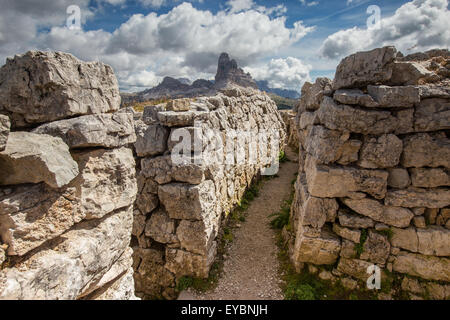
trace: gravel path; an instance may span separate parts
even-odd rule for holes
[[[276,244],[276,232],[270,228],[271,214],[279,210],[284,201],[288,199],[291,191],[291,183],[298,170],[297,156],[288,148],[287,155],[291,161],[282,164],[277,178],[266,181],[260,191],[260,195],[249,206],[245,222],[241,223],[241,227],[233,230],[234,239],[227,251],[224,263],[223,273],[220,278],[217,287],[212,291],[204,293],[194,292],[190,289],[180,295],[179,300],[283,300],[284,296],[280,287],[278,253],[278,248]]]

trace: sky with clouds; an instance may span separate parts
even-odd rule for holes
[[[265,0],[227,0],[223,1],[201,0],[38,0],[2,0],[2,8],[0,12],[0,64],[4,63],[6,58],[31,49],[67,51],[84,60],[99,60],[113,66],[123,91],[138,91],[157,85],[164,76],[182,77],[194,80],[200,78],[213,79],[216,70],[218,57],[221,52],[227,52],[257,80],[268,80],[271,87],[299,90],[305,81],[310,81],[319,76],[333,77],[336,66],[343,57],[354,52],[387,45],[394,45],[405,54],[436,48],[450,48],[450,14],[448,0],[415,0],[411,1],[389,0],[298,0],[285,1]],[[67,28],[67,19],[72,24],[71,14],[66,11],[72,4],[80,7],[81,29]],[[380,20],[374,19],[379,12]]]

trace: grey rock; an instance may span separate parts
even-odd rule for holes
[[[414,134],[403,139],[404,150],[402,155],[401,162],[402,166],[407,168],[414,167],[418,168],[423,167],[439,167],[441,166],[450,168],[450,139],[448,139],[444,133],[436,133],[432,134],[424,133]]]
[[[103,114],[82,116],[72,119],[56,121],[41,126],[32,131],[35,133],[46,134],[61,138],[71,149],[78,148],[100,147],[111,148],[115,148],[127,145],[136,141],[132,114],[126,113],[117,113],[115,114]]]
[[[383,135],[377,138],[369,138],[371,137],[365,139],[360,152],[360,159],[358,163],[361,167],[374,169],[379,168],[388,168],[395,167],[399,163],[402,152],[403,146],[402,140],[400,140],[397,136],[390,134],[386,135]]]
[[[420,103],[416,108],[415,116],[414,121],[414,127],[415,131],[422,132],[434,131],[450,129],[450,101],[447,99],[423,99]]]
[[[50,187],[59,188],[64,186],[69,183],[77,176],[79,172],[77,163],[73,160],[68,147],[61,139],[46,135],[24,132],[11,132],[5,150],[0,153],[0,185],[12,185],[28,183],[35,183],[46,182]]]
[[[377,102],[373,99],[371,95],[363,93],[363,91],[356,89],[340,89],[335,92],[333,98],[337,101],[342,104],[351,105],[358,105],[370,108],[379,106]]]
[[[167,140],[169,136],[169,129],[165,127],[158,125],[147,125],[140,121],[136,123],[136,131],[137,139],[135,145],[135,149],[138,156],[141,157],[153,156],[163,154],[167,149]]]
[[[369,84],[384,83],[391,79],[392,75],[392,65],[397,55],[397,50],[393,47],[384,47],[365,52],[359,52],[343,59],[337,67],[335,78],[333,82],[333,89],[337,90],[343,88],[363,87]]]
[[[388,111],[383,111],[357,108],[346,105],[339,105],[332,99],[328,97],[324,97],[320,108],[317,113],[321,123],[331,130],[347,131],[365,134],[380,135],[388,133],[394,133],[399,134],[413,132],[413,117],[414,109],[401,110],[396,113],[392,113]]]
[[[119,109],[121,99],[119,93],[118,82],[111,67],[99,62],[82,62],[70,54],[59,52],[30,51],[25,54],[16,56],[12,59],[8,59],[5,65],[0,70],[0,110],[11,114],[12,127],[16,128],[82,115],[112,112]]]
[[[412,107],[420,102],[420,91],[418,87],[412,86],[391,87],[387,86],[371,86],[370,84],[367,88],[369,94],[377,103],[379,107],[387,108],[400,107]]]

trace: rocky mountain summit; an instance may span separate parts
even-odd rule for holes
[[[226,88],[231,86],[236,85],[243,87],[248,87],[258,89],[256,82],[254,81],[249,73],[245,73],[242,69],[238,67],[236,60],[230,58],[227,53],[222,53],[219,58],[218,67],[217,73],[215,79],[215,88],[218,89]]]
[[[229,53],[222,53],[219,58],[217,72],[214,81],[199,79],[195,81],[191,84],[189,79],[183,78],[176,79],[172,77],[165,77],[161,83],[155,87],[136,93],[122,93],[122,103],[125,104],[133,102],[142,102],[150,100],[155,100],[165,98],[189,98],[203,96],[212,96],[216,94],[221,90],[238,86],[244,88],[258,89],[266,92],[273,93],[279,96],[291,99],[295,99],[299,98],[299,93],[292,90],[287,90],[270,88],[268,81],[255,81],[249,73],[245,73],[235,60],[230,58]]]

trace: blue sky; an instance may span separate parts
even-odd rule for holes
[[[135,91],[156,85],[165,76],[213,79],[218,56],[223,51],[229,52],[238,62],[258,80],[268,80],[271,86],[299,90],[305,81],[311,81],[320,76],[333,77],[336,66],[343,57],[354,52],[386,45],[394,45],[405,54],[438,47],[447,49],[450,44],[450,17],[448,0],[414,0],[410,1],[388,0],[369,1],[365,0],[295,0],[287,1],[263,0],[228,0],[222,1],[200,0],[58,0],[4,0],[3,9],[0,13],[0,62],[7,57],[30,49],[57,50],[69,52],[84,60],[99,60],[114,66],[122,90]],[[68,6],[74,4],[79,7],[82,21],[81,30],[68,30],[66,23]],[[368,6],[378,5],[380,12],[380,27],[374,30],[368,29],[367,20],[372,15],[367,13]]]

